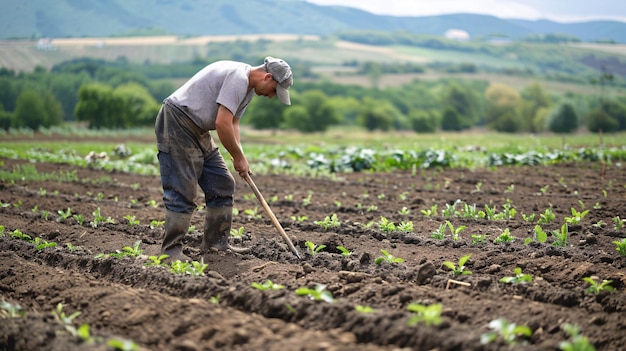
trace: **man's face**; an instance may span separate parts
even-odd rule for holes
[[[265,74],[263,79],[255,88],[255,93],[260,96],[265,96],[271,99],[276,95],[276,89],[278,82],[274,80],[271,73]]]

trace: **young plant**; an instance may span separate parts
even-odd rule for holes
[[[140,223],[140,221],[136,219],[136,216],[134,215],[127,215],[123,217],[128,220],[129,226],[133,226],[141,224]]]
[[[158,256],[152,255],[148,257],[148,261],[145,264],[145,266],[168,266],[163,261],[169,257],[170,256],[166,254],[162,254]]]
[[[258,207],[254,207],[253,209],[248,209],[244,210],[244,214],[245,214],[251,219],[259,219],[263,216],[258,213]]]
[[[292,217],[291,215],[291,219],[296,222],[299,223],[305,222],[309,218],[306,216],[297,216],[293,215]]]
[[[115,350],[122,351],[134,351],[139,350],[139,345],[135,343],[135,342],[131,340],[121,339],[110,339],[107,343],[107,345]]]
[[[383,232],[388,232],[386,233],[392,232],[396,230],[396,227],[394,223],[390,221],[385,217],[381,216],[379,221],[378,223],[379,229]]]
[[[614,242],[612,243],[616,245],[616,249],[621,256],[626,256],[626,238],[624,238],[620,241],[612,241]]]
[[[571,210],[572,216],[570,217],[564,217],[565,221],[567,224],[578,225],[582,220],[589,212],[589,210],[585,210],[580,212],[576,210],[576,209],[572,207]]]
[[[463,225],[456,227],[458,228],[454,228],[453,224],[449,221],[446,221],[446,223],[450,230],[452,234],[453,240],[458,240],[460,232],[467,228]]]
[[[314,255],[316,254],[326,247],[327,246],[322,244],[318,245],[317,245],[310,241],[306,241],[305,244],[307,247],[308,252],[312,255]]]
[[[551,208],[546,208],[544,212],[545,213],[543,213],[539,215],[540,217],[537,223],[540,224],[548,224],[552,222],[556,217],[556,216],[552,210]]]
[[[512,284],[525,283],[532,282],[532,276],[528,274],[524,274],[522,273],[522,269],[519,267],[515,267],[513,271],[515,275],[513,276],[507,276],[500,279],[499,282]]]
[[[555,238],[555,240],[552,244],[555,246],[563,247],[567,246],[568,232],[568,228],[567,223],[565,223],[561,226],[561,230],[554,230],[553,229],[552,234]]]
[[[35,237],[35,238],[32,242],[35,246],[36,250],[41,250],[45,248],[52,247],[56,247],[58,243],[54,242],[49,242],[39,237]]]
[[[26,311],[23,310],[19,304],[12,304],[1,299],[0,304],[0,319],[11,318],[20,318],[26,316]]]
[[[295,293],[300,296],[308,296],[312,300],[330,302],[334,302],[335,300],[331,292],[326,290],[326,285],[318,284],[314,289],[310,289],[305,287],[301,287],[296,290]]]
[[[351,256],[352,252],[345,248],[346,247],[340,246],[336,246],[336,249],[340,251],[342,255],[347,257],[350,256]]]
[[[242,226],[237,229],[231,228],[230,232],[231,236],[236,237],[242,237],[244,233],[244,229],[245,230],[243,226]]]
[[[496,244],[509,243],[514,241],[514,237],[510,234],[510,231],[507,227],[499,236],[495,238],[493,242]]]
[[[165,223],[165,221],[152,220],[150,223],[150,227],[151,229],[155,229],[155,228],[163,226]]]
[[[514,323],[509,323],[504,317],[496,320],[492,320],[489,324],[489,328],[495,331],[485,333],[481,335],[481,344],[488,344],[496,340],[499,335],[505,343],[509,345],[513,345],[517,343],[517,338],[521,336],[528,337],[532,337],[532,330],[526,326],[518,326]]]
[[[128,257],[135,258],[139,256],[143,253],[143,250],[138,248],[142,240],[139,240],[134,243],[132,247],[128,246],[123,247],[121,250],[116,250],[116,252],[108,254],[109,255],[103,254],[99,254],[94,258],[104,258],[108,257],[119,258]]]
[[[324,220],[322,221],[314,221],[314,223],[320,226],[326,231],[332,228],[335,228],[341,226],[341,223],[335,213],[334,213],[330,216],[326,216]]]
[[[534,240],[538,241],[536,242],[545,243],[547,240],[547,233],[538,225],[536,225],[534,229]]]
[[[595,347],[591,344],[588,338],[580,334],[580,330],[579,326],[574,324],[565,323],[560,326],[569,336],[569,340],[560,342],[558,347],[563,351],[596,351]]]
[[[360,313],[365,313],[363,314],[371,313],[375,312],[375,309],[369,306],[357,305],[356,304],[355,309],[356,311]]]
[[[473,234],[471,235],[472,241],[472,245],[482,245],[486,243],[487,235],[483,234],[482,235],[478,234]]]
[[[402,207],[402,209],[398,211],[399,214],[403,216],[407,216],[411,213],[410,209],[409,209],[406,207]]]
[[[414,231],[413,222],[411,221],[402,221],[397,227],[396,229],[401,232],[404,233],[411,233]]]
[[[15,229],[11,234],[11,237],[15,239],[25,240],[26,241],[30,241],[32,238],[28,234],[22,233],[19,229]]]
[[[271,280],[267,279],[261,284],[260,284],[256,282],[251,283],[251,286],[257,289],[262,291],[271,290],[279,290],[284,288],[284,286],[279,284],[273,283]]]
[[[84,249],[80,246],[75,246],[71,243],[67,242],[69,243],[66,243],[66,247],[71,251],[69,252],[81,251]]]
[[[443,240],[445,237],[445,232],[447,227],[447,223],[444,223],[440,225],[438,229],[432,232],[431,237],[436,239]]]
[[[435,216],[437,216],[437,210],[438,206],[439,205],[435,204],[430,207],[430,208],[425,210],[421,210],[421,213],[425,215],[425,216],[429,218]]]
[[[407,321],[407,325],[412,326],[416,324],[421,322],[428,326],[438,325],[442,323],[441,313],[442,311],[442,304],[432,304],[427,306],[425,305],[414,303],[412,303],[407,306],[407,310],[416,313]]]
[[[392,263],[403,263],[405,260],[401,258],[397,257],[395,257],[392,255],[387,251],[383,249],[380,250],[383,255],[375,259],[375,264],[379,264],[383,262]]]
[[[189,262],[183,262],[178,260],[171,263],[170,268],[171,273],[184,275],[185,274],[195,276],[204,276],[204,272],[209,265],[202,262],[195,261]]]
[[[115,223],[115,222],[111,217],[105,218],[105,217],[101,215],[100,211],[101,211],[99,206],[97,209],[92,212],[92,214],[94,217],[93,221],[91,223],[93,228],[97,228],[100,224],[105,223]]]
[[[590,284],[590,285],[585,291],[586,293],[591,294],[599,294],[604,291],[606,291],[611,292],[615,290],[615,288],[611,286],[612,280],[603,280],[603,281],[599,283],[592,277],[585,277],[582,279],[586,282]]]
[[[56,220],[59,222],[64,222],[68,219],[72,217],[72,215],[71,208],[69,207],[64,211],[62,210],[58,210],[57,213],[59,214],[59,218]]]
[[[471,254],[468,254],[468,255],[461,257],[458,262],[458,266],[456,266],[453,262],[449,261],[444,261],[442,264],[448,268],[453,272],[455,277],[459,275],[469,275],[473,273],[469,270],[465,270],[465,265],[471,256]]]
[[[612,220],[614,224],[614,230],[618,231],[623,229],[626,222],[626,219],[622,219],[618,216],[616,216],[612,218]]]

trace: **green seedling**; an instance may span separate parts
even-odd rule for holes
[[[407,200],[409,193],[406,191],[403,192],[398,195],[398,196],[401,201],[403,201]]]
[[[340,246],[336,246],[336,249],[340,251],[342,255],[347,257],[350,256],[351,256],[352,252],[345,248],[346,247]]]
[[[155,228],[163,226],[165,223],[165,221],[152,220],[150,223],[150,227],[151,229],[155,229]]]
[[[322,221],[314,221],[314,223],[322,227],[323,230],[327,231],[327,230],[341,226],[341,223],[335,213],[334,213],[330,216],[326,216],[324,220]]]
[[[244,233],[244,229],[245,230],[243,226],[242,226],[237,229],[231,228],[230,232],[231,236],[236,237],[242,237]]]
[[[327,246],[322,244],[318,245],[317,245],[310,241],[306,241],[305,244],[307,247],[308,251],[311,255],[315,255],[316,254],[326,247]]]
[[[131,340],[121,339],[112,339],[107,342],[108,346],[116,350],[121,351],[135,351],[139,350],[139,345],[135,343],[135,342]]]
[[[396,227],[394,223],[390,221],[385,217],[381,216],[379,221],[378,223],[379,229],[383,232],[392,232],[396,230]]]
[[[453,224],[449,221],[446,221],[446,223],[452,234],[453,240],[459,240],[459,236],[460,232],[467,228],[463,225],[456,227],[458,228],[454,228]]]
[[[139,256],[143,253],[143,250],[138,248],[142,240],[139,240],[134,243],[132,247],[130,246],[125,246],[120,250],[116,250],[116,252],[108,254],[99,254],[94,258],[107,258],[105,257],[121,258],[126,257],[135,258]]]
[[[5,208],[10,206],[12,204],[8,203],[5,203],[0,200],[0,208]]]
[[[308,296],[312,300],[330,302],[334,302],[335,300],[331,292],[326,290],[326,285],[317,284],[314,289],[310,289],[305,287],[301,287],[296,290],[295,293],[300,296]]]
[[[548,224],[555,220],[556,216],[552,210],[551,208],[546,208],[544,212],[545,213],[543,213],[539,215],[540,217],[537,223],[540,224]]]
[[[220,298],[218,294],[217,296],[213,296],[209,298],[209,302],[215,304],[219,304],[219,300]]]
[[[580,223],[585,216],[589,213],[589,210],[585,210],[580,212],[575,209],[576,208],[571,208],[572,217],[566,217],[564,218],[566,223],[569,224],[575,225],[580,224]]]
[[[398,211],[399,214],[403,216],[407,216],[411,213],[410,209],[409,209],[406,207],[402,207],[402,209]]]
[[[615,291],[615,288],[611,286],[612,280],[601,280],[603,281],[599,283],[592,277],[584,277],[583,280],[591,285],[586,289],[585,290],[586,293],[591,294],[599,294],[604,291],[606,291],[610,292]]]
[[[489,328],[495,331],[491,332],[488,332],[481,335],[481,344],[488,344],[496,340],[499,335],[506,344],[513,345],[517,343],[517,338],[522,336],[525,337],[532,337],[532,330],[526,326],[518,326],[514,323],[509,323],[504,317],[496,320],[492,320],[489,324]]]
[[[335,207],[340,208],[342,205],[340,201],[336,200],[334,201]]]
[[[357,305],[356,304],[355,309],[356,311],[360,313],[365,313],[363,314],[371,313],[375,312],[375,309],[369,306]]]
[[[39,237],[35,237],[35,238],[32,242],[35,246],[36,250],[41,250],[50,247],[56,247],[58,243],[54,242],[49,242]]]
[[[579,326],[574,324],[565,323],[560,326],[569,336],[569,340],[560,342],[559,345],[560,350],[565,351],[596,351],[595,347],[591,344],[588,338],[580,334],[580,330]]]
[[[447,227],[447,223],[444,223],[440,225],[438,229],[432,232],[431,237],[435,239],[443,240],[445,237],[445,232]]]
[[[471,235],[472,241],[472,245],[482,245],[486,243],[487,235],[483,234],[484,235],[477,234],[473,234]]]
[[[442,308],[442,304],[437,304],[425,305],[414,303],[412,303],[407,306],[407,310],[414,312],[414,315],[407,321],[407,325],[412,326],[418,323],[423,323],[427,326],[439,325],[443,321],[441,317]]]
[[[522,212],[522,219],[526,222],[531,223],[533,222],[535,218],[535,214],[533,213],[529,215],[523,214]]]
[[[513,271],[515,275],[513,276],[507,276],[500,279],[499,282],[511,284],[525,283],[532,282],[532,276],[528,274],[524,274],[522,273],[522,269],[519,267],[515,267]]]
[[[473,273],[469,270],[465,270],[465,265],[471,256],[471,254],[468,254],[468,255],[461,257],[458,262],[458,266],[456,266],[453,262],[449,261],[446,261],[442,263],[445,266],[451,270],[454,274],[454,276],[463,275],[468,275]]]
[[[4,225],[0,225],[0,237],[3,237],[4,235],[5,228]]]
[[[71,243],[66,243],[66,247],[71,251],[69,252],[81,251],[84,249],[80,246],[75,246]]]
[[[548,189],[549,189],[550,186],[548,185],[543,186],[545,187],[540,188],[540,192],[544,195],[546,194]]]
[[[565,223],[561,226],[561,230],[554,230],[550,233],[555,237],[555,241],[551,244],[555,246],[563,247],[567,246],[568,235],[568,228],[567,223]]]
[[[614,224],[614,230],[616,230],[618,231],[623,229],[626,222],[626,219],[622,219],[618,216],[616,216],[612,218],[612,220]]]
[[[147,201],[146,204],[147,205],[153,208],[157,208],[159,205],[156,200],[150,199],[152,200]]]
[[[253,209],[248,209],[244,210],[244,214],[248,216],[248,218],[253,219],[259,219],[263,216],[258,213],[258,207],[254,207]]]
[[[110,217],[104,218],[106,217],[102,216],[100,212],[101,212],[100,207],[97,208],[97,209],[92,212],[92,214],[94,217],[93,221],[91,223],[93,228],[97,228],[100,224],[107,223],[115,223],[115,221]]]
[[[148,261],[145,264],[145,266],[167,266],[163,261],[169,257],[170,256],[166,254],[162,254],[158,256],[152,255],[148,257]]]
[[[305,222],[309,218],[306,216],[297,216],[293,215],[295,216],[291,216],[291,219],[296,222],[299,223]]]
[[[72,217],[72,214],[71,209],[69,206],[65,211],[61,210],[56,211],[59,215],[57,221],[62,223],[63,222]]]
[[[26,316],[26,311],[23,310],[19,304],[12,304],[3,300],[1,301],[0,302],[0,318],[4,319],[11,318],[21,318],[25,316]]]
[[[624,238],[620,241],[612,241],[614,242],[612,243],[616,245],[616,249],[621,256],[626,256],[626,238]]]
[[[78,336],[78,331],[73,324],[73,320],[82,313],[79,311],[75,312],[68,316],[63,310],[63,305],[60,303],[58,303],[56,309],[52,310],[52,313],[57,321],[64,326],[67,331],[74,336]],[[84,334],[84,329],[83,332]]]
[[[395,257],[392,255],[387,251],[383,249],[380,250],[383,255],[375,259],[375,264],[380,264],[383,262],[392,263],[402,263],[406,261],[403,258]]]
[[[439,205],[435,204],[430,207],[430,208],[425,210],[421,210],[421,213],[425,215],[425,216],[429,218],[438,215],[437,208],[438,210],[438,206]]]
[[[303,207],[307,207],[311,203],[312,197],[313,192],[309,190],[308,193],[307,197],[303,198],[302,203]]]
[[[84,219],[85,221],[84,215],[80,214],[76,214],[72,215],[72,217],[78,224],[82,226],[84,223]]]
[[[536,242],[545,243],[547,240],[547,233],[538,225],[536,225],[534,229],[534,240],[538,241]]]
[[[251,283],[251,286],[257,289],[262,291],[271,290],[279,290],[284,288],[284,286],[279,284],[273,283],[271,280],[267,279],[261,284],[260,284],[256,282]]]
[[[130,226],[140,225],[140,221],[136,219],[136,216],[134,215],[127,215],[122,218],[124,218],[128,220],[129,227]]]
[[[28,241],[32,240],[31,236],[27,235],[29,234],[22,233],[19,229],[15,229],[11,234],[11,237],[15,239],[18,239]]]
[[[446,208],[442,212],[443,217],[448,218],[452,218],[459,215],[460,213],[456,210],[457,205],[461,203],[461,200],[457,199],[452,205],[448,204],[446,204]]]
[[[378,206],[374,205],[371,205],[366,208],[366,212],[376,212],[378,210]]]
[[[412,233],[414,229],[413,222],[411,221],[402,221],[397,227],[396,229],[401,232],[404,233]]]
[[[49,220],[49,217],[51,213],[49,211],[45,210],[41,210],[40,213],[43,219],[45,220]]]
[[[209,265],[202,262],[195,261],[189,262],[183,262],[178,260],[173,262],[172,261],[170,268],[170,272],[176,274],[196,276],[204,276],[204,272]]]
[[[496,244],[509,243],[514,241],[514,237],[510,234],[510,231],[507,227],[499,236],[495,238],[493,242]]]
[[[14,203],[12,204],[14,208],[19,208],[23,205],[23,201],[21,200],[22,199],[18,200]]]

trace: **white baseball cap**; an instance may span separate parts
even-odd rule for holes
[[[288,89],[292,86],[293,82],[293,78],[292,71],[288,63],[281,59],[268,56],[264,60],[266,71],[271,74],[274,80],[278,82],[277,86],[276,91],[278,99],[283,103],[287,105],[291,105],[289,92]]]

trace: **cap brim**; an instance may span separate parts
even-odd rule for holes
[[[276,91],[278,99],[284,104],[287,105],[291,105],[289,91],[283,87],[279,84],[277,84]]]

